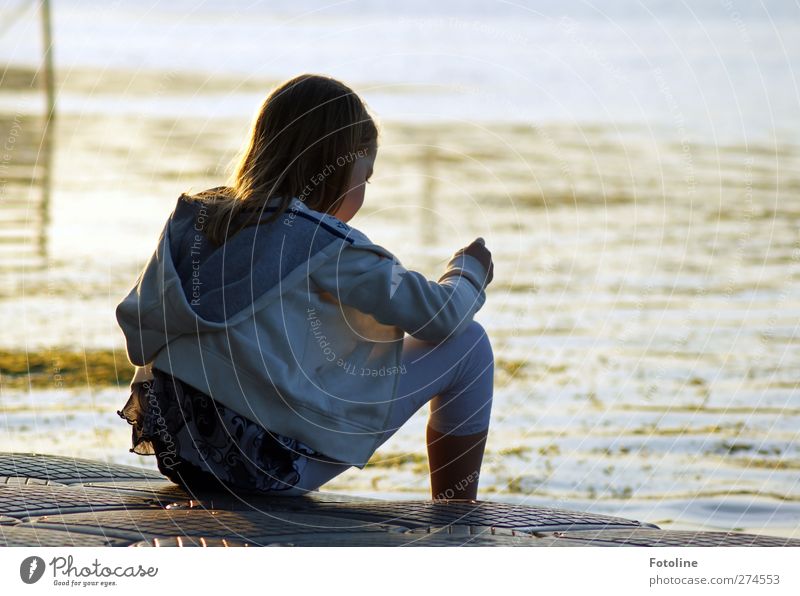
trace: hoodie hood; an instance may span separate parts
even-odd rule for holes
[[[182,335],[217,331],[243,320],[270,303],[295,284],[308,277],[312,270],[340,249],[343,243],[353,241],[348,232],[351,228],[334,217],[308,209],[300,200],[294,197],[286,213],[270,224],[249,226],[238,232],[220,247],[214,246],[202,232],[207,216],[205,204],[182,194],[163,229],[156,249],[140,275],[133,289],[116,309],[117,319],[126,337],[128,355],[134,365],[143,366],[150,362],[167,343]],[[265,218],[276,209],[279,198],[275,197],[267,203]]]

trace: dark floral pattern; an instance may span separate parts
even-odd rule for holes
[[[326,458],[301,442],[277,434],[227,408],[204,393],[163,372],[153,369],[153,380],[133,384],[129,400],[118,414],[132,425],[132,452],[143,455],[155,455],[159,470],[174,482],[194,491],[225,488],[260,492],[286,490],[297,484],[309,457]]]

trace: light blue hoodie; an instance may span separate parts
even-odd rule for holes
[[[404,372],[401,360],[404,332],[426,341],[439,342],[462,331],[485,302],[486,270],[475,257],[456,253],[437,283],[403,267],[394,255],[339,219],[313,210],[296,198],[275,222],[244,228],[220,247],[214,247],[202,232],[207,213],[203,204],[182,194],[163,230],[156,249],[130,293],[117,307],[117,319],[125,335],[129,359],[139,367],[155,367],[210,395],[215,400],[276,433],[296,439],[330,457],[363,468],[378,445],[396,395],[399,376]],[[277,197],[267,204],[267,214],[277,207]]]

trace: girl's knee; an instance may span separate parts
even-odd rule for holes
[[[490,339],[484,327],[478,322],[473,319],[463,333],[464,337],[463,339],[466,343],[471,355],[478,360],[485,366],[491,366],[494,362],[493,351]]]

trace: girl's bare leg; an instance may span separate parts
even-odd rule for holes
[[[427,447],[430,472],[431,493],[432,499],[476,499],[480,472],[488,430],[473,434],[460,436],[440,433],[428,424],[426,431]]]

